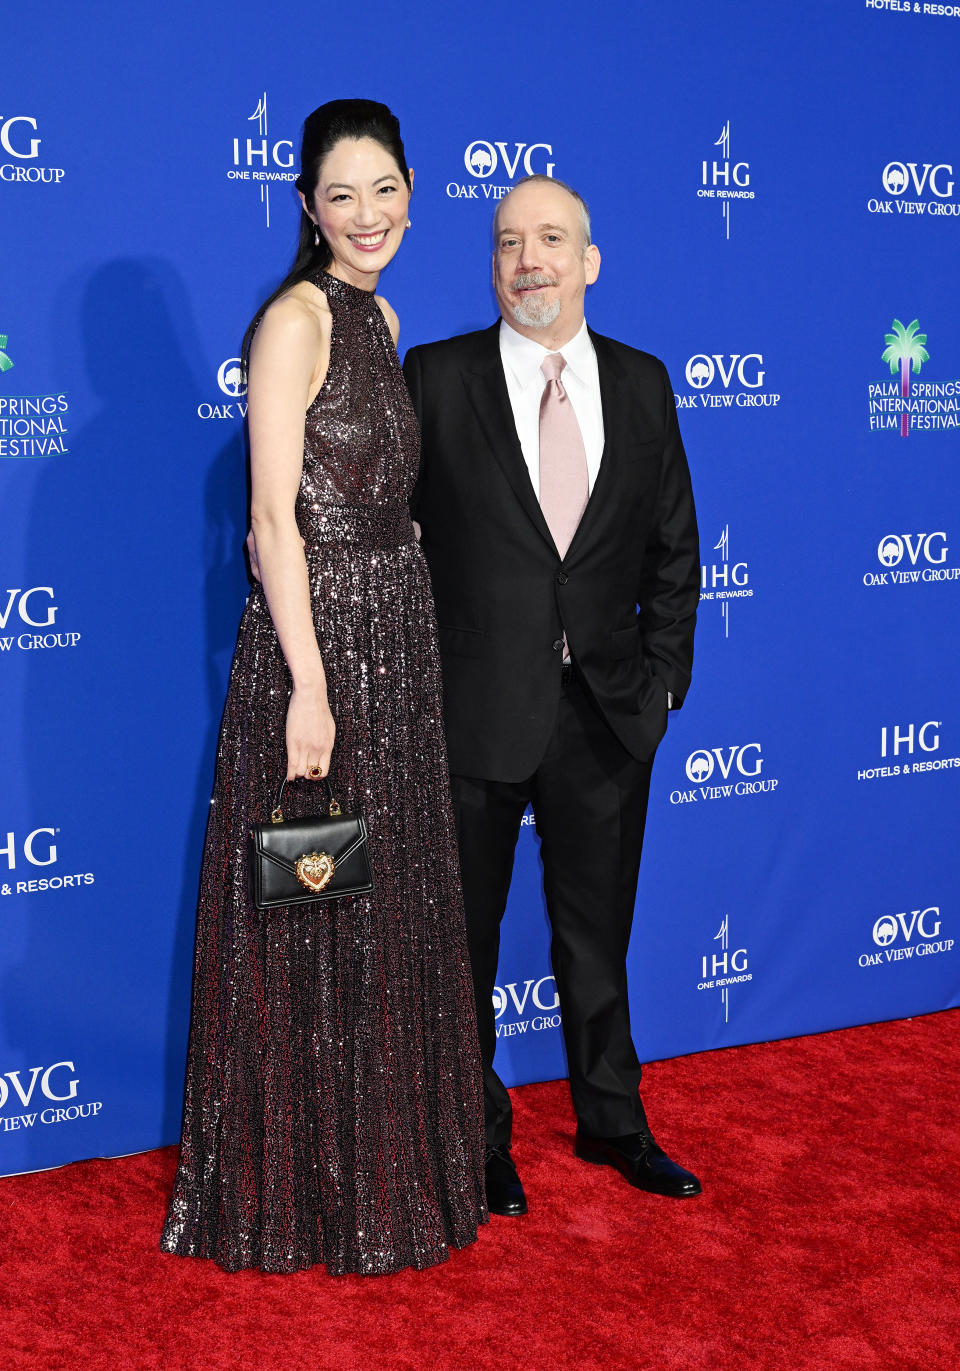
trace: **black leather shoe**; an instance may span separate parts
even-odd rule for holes
[[[490,1213],[505,1216],[519,1216],[528,1213],[526,1197],[507,1144],[487,1145],[485,1155],[485,1181],[487,1202]]]
[[[675,1198],[693,1197],[702,1193],[701,1182],[691,1173],[672,1161],[649,1134],[639,1133],[613,1139],[592,1138],[578,1130],[575,1142],[575,1155],[581,1159],[596,1164],[604,1164],[614,1166],[633,1186],[652,1193]]]

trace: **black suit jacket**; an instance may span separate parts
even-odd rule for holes
[[[666,728],[668,690],[678,707],[689,685],[700,574],[699,544],[689,475],[667,371],[657,358],[590,331],[598,361],[605,440],[601,465],[586,510],[565,557],[561,559],[541,513],[517,435],[499,354],[499,322],[489,329],[410,349],[403,367],[422,434],[421,470],[412,503],[432,577],[443,670],[448,757],[453,773],[515,782],[530,776],[542,760],[558,710],[562,634],[608,725],[637,760],[651,756]]]

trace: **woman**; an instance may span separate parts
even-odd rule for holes
[[[298,189],[303,207],[298,256],[291,272],[248,330],[252,523],[263,586],[254,586],[242,621],[223,720],[200,890],[194,994],[180,1163],[161,1245],[170,1253],[212,1257],[226,1269],[297,1270],[323,1261],[331,1272],[381,1273],[436,1264],[473,1239],[484,1218],[482,1115],[477,1043],[442,729],[439,663],[428,572],[412,530],[407,504],[419,464],[418,433],[397,360],[397,316],[373,291],[405,232],[412,181],[395,116],[377,102],[344,99],[321,106],[305,122]],[[258,912],[248,895],[248,827],[269,817],[280,781],[330,773],[342,809],[362,811],[369,829],[374,895]],[[306,782],[288,789],[287,817],[319,811],[322,796]]]

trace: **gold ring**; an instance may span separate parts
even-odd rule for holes
[[[321,779],[323,775],[323,771],[321,767],[315,764],[308,769],[307,774],[308,778],[313,779]]]

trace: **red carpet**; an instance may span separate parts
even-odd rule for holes
[[[318,1270],[293,1276],[225,1275],[211,1264],[161,1255],[156,1246],[175,1160],[174,1149],[0,1181],[3,1371],[108,1368],[112,1371],[273,1371],[475,1371],[735,1368],[739,1371],[954,1371],[960,1364],[960,1220],[960,1058],[956,1049],[960,1010],[922,1018],[653,1064],[646,1072],[646,1105],[663,1145],[704,1179],[704,1197],[679,1203],[634,1192],[611,1170],[586,1166],[571,1155],[573,1123],[565,1084],[534,1085],[515,1092],[518,1160],[532,1209],[525,1220],[493,1219],[477,1244],[433,1271],[380,1278],[331,1278]]]

